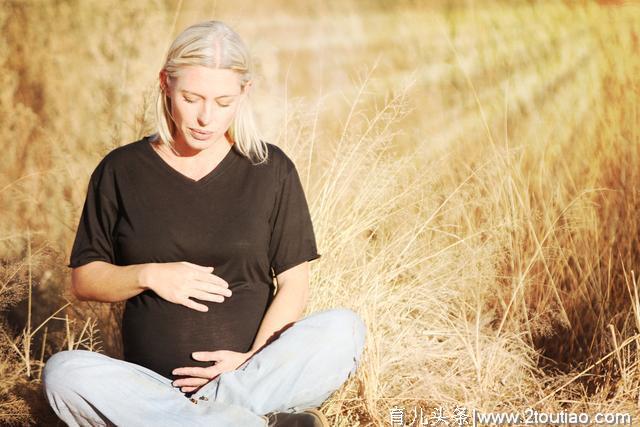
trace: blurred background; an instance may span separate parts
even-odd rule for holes
[[[640,4],[622,1],[491,1],[345,0],[305,1],[71,0],[0,0],[0,258],[0,425],[56,425],[57,419],[41,393],[41,369],[50,355],[64,349],[89,349],[120,358],[120,319],[123,303],[77,302],[69,292],[70,270],[66,267],[91,172],[106,152],[154,132],[152,108],[158,72],[170,43],[186,26],[208,19],[223,20],[241,35],[253,54],[258,74],[251,98],[264,139],[283,148],[299,168],[316,230],[321,262],[312,263],[311,300],[306,313],[337,306],[351,307],[367,321],[368,333],[362,367],[321,408],[335,426],[390,425],[400,411],[405,425],[420,425],[440,406],[450,418],[456,406],[485,411],[605,412],[625,413],[637,420],[639,395],[640,298],[638,291],[640,241],[640,127]]]

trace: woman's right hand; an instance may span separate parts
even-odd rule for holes
[[[227,282],[220,277],[212,274],[214,267],[203,266],[184,261],[180,262],[158,263],[150,263],[146,265],[147,270],[145,276],[143,285],[147,288],[152,290],[165,300],[204,312],[208,311],[208,306],[193,301],[190,297],[213,302],[223,302],[225,298],[231,296],[231,291]]]

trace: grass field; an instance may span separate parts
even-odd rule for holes
[[[367,321],[368,333],[362,367],[321,408],[336,426],[389,425],[403,409],[405,424],[440,407],[450,418],[456,406],[481,411],[524,412],[528,407],[544,413],[620,413],[640,421],[640,298],[638,286],[640,259],[640,57],[640,6],[637,2],[409,1],[284,2],[153,0],[125,3],[114,1],[0,0],[0,139],[4,151],[0,161],[0,311],[0,424],[56,425],[56,418],[41,392],[41,369],[50,355],[63,349],[85,348],[121,358],[119,323],[123,305],[76,301],[69,292],[70,270],[66,268],[90,173],[105,153],[153,131],[152,102],[156,76],[169,43],[186,26],[204,19],[221,19],[237,30],[250,47],[260,73],[252,98],[265,139],[282,147],[294,159],[303,180],[322,258],[312,265],[311,298],[307,313],[335,306],[351,307]]]

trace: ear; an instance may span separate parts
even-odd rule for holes
[[[248,95],[251,89],[253,81],[251,80],[250,80],[244,84],[243,93],[244,95]]]
[[[163,92],[166,96],[170,96],[169,95],[168,75],[164,69],[159,72],[159,79],[160,87]]]

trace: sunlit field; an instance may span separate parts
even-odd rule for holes
[[[309,203],[321,258],[311,263],[311,298],[305,314],[332,307],[351,307],[367,322],[367,339],[361,367],[321,408],[335,426],[426,425],[438,411],[453,425],[476,412],[575,414],[619,416],[614,425],[640,424],[640,215],[640,4],[631,2],[419,1],[196,1],[0,0],[0,207],[0,311],[0,425],[62,425],[43,397],[41,371],[50,355],[64,349],[89,349],[121,359],[120,320],[124,303],[79,302],[70,293],[70,270],[66,267],[91,173],[106,152],[154,132],[153,104],[157,74],[170,41],[187,26],[206,19],[224,20],[242,36],[252,52],[259,74],[251,96],[264,139],[279,146],[296,162]]]

